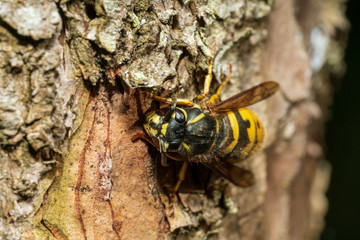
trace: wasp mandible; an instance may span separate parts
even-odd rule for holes
[[[184,162],[178,176],[178,181],[170,193],[175,194],[184,178],[189,163],[195,162],[200,163],[221,175],[236,185],[242,187],[252,186],[255,182],[254,174],[250,171],[233,165],[235,163],[245,160],[259,150],[264,140],[264,129],[262,123],[254,113],[244,107],[254,104],[271,96],[279,89],[279,84],[271,81],[265,82],[235,95],[223,101],[219,101],[222,89],[229,81],[231,73],[231,64],[225,79],[214,94],[207,101],[206,97],[209,92],[212,76],[213,58],[210,58],[208,71],[204,84],[204,91],[197,96],[193,101],[186,99],[177,99],[152,96],[153,100],[169,104],[169,109],[164,113],[159,113],[165,111],[151,111],[146,114],[144,128],[147,134],[137,134],[133,139],[144,139],[156,147],[163,157],[168,157],[175,160]]]

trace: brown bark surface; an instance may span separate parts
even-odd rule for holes
[[[340,77],[344,69],[343,56],[348,25],[344,17],[344,0],[303,1],[291,0],[262,1],[258,0],[216,1],[96,1],[40,1],[36,0],[16,1],[5,0],[0,2],[0,239],[275,239],[317,239],[322,229],[327,208],[325,193],[329,181],[330,165],[323,159],[322,144],[323,124],[328,114],[327,108],[331,102],[331,78]],[[132,136],[142,131],[142,114],[152,105],[147,92],[192,99],[201,91],[211,52],[209,46],[216,41],[212,90],[224,79],[228,66],[232,65],[231,81],[224,89],[223,99],[266,80],[278,81],[282,88],[274,97],[250,107],[263,122],[266,132],[265,149],[242,165],[255,173],[257,183],[252,187],[244,189],[235,186],[199,165],[192,165],[171,207],[166,189],[174,184],[180,164],[170,161],[168,167],[160,166],[157,151],[142,141],[132,142]]]

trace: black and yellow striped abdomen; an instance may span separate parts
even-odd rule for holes
[[[262,145],[264,138],[264,129],[258,117],[251,111],[245,108],[241,108],[236,111],[231,111],[215,116],[215,118],[219,125],[217,137],[212,151],[216,152],[217,156],[226,160],[229,162],[237,162],[247,158],[254,154]]]
[[[212,157],[225,160],[229,162],[238,162],[254,154],[262,145],[264,137],[264,129],[260,121],[253,112],[245,108],[241,108],[235,111],[231,111],[218,114],[208,114],[199,108],[185,108],[188,119],[184,131],[184,136],[180,153],[188,157],[189,161],[206,161],[206,159]]]

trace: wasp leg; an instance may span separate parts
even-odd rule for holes
[[[213,58],[212,56],[209,60],[209,63],[208,72],[205,78],[204,85],[204,92],[200,94],[197,96],[198,100],[201,100],[205,98],[209,91],[212,79],[212,72],[213,62]]]
[[[222,88],[229,82],[232,70],[232,66],[230,63],[229,66],[226,76],[225,80],[224,80],[218,88],[215,94],[212,95],[209,100],[208,103],[213,104],[214,104],[219,101],[221,94]]]
[[[179,188],[183,180],[185,179],[187,167],[188,167],[188,162],[186,161],[185,160],[182,166],[178,175],[178,179],[176,184],[171,191],[170,196],[170,202],[173,202],[175,195]]]
[[[197,98],[199,100],[201,100],[205,98],[209,91],[212,79],[212,73],[213,63],[214,59],[215,51],[216,42],[214,41],[213,41],[210,47],[211,49],[211,57],[209,57],[209,61],[208,72],[205,78],[204,85],[204,92],[198,95]]]
[[[161,164],[163,167],[167,167],[171,165],[168,163],[166,154],[162,153],[161,154]]]
[[[157,101],[166,103],[171,104],[176,103],[176,105],[183,106],[192,107],[194,105],[193,101],[186,99],[178,99],[166,98],[158,96],[152,96],[152,100],[153,99]]]
[[[153,142],[150,137],[142,133],[135,133],[137,134],[133,135],[131,140],[134,142],[140,139],[143,140],[147,141],[149,143],[154,146],[154,147],[158,149],[158,145],[157,147]]]

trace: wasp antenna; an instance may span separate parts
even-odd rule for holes
[[[164,120],[165,122],[169,120],[173,112],[175,111],[176,107],[175,108],[176,104],[175,106],[171,106],[169,110],[164,117]]]

